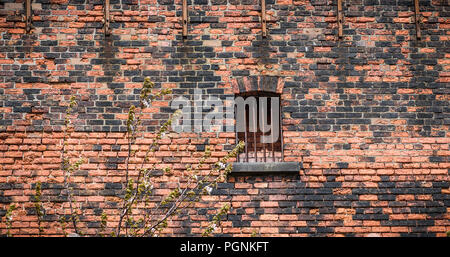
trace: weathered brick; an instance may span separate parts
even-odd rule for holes
[[[158,15],[148,14],[135,0],[113,3],[114,20],[110,37],[102,36],[102,10],[85,3],[55,5],[47,1],[32,4],[37,16],[33,22],[34,30],[27,36],[19,17],[7,14],[23,8],[23,3],[5,3],[0,16],[3,20],[0,59],[0,210],[13,201],[26,205],[34,195],[27,185],[40,181],[52,180],[44,188],[43,196],[62,201],[64,177],[60,167],[65,103],[73,93],[78,102],[72,122],[75,126],[67,146],[70,158],[85,157],[87,161],[73,177],[77,201],[87,203],[85,219],[90,236],[99,225],[97,217],[102,211],[111,212],[117,203],[113,198],[123,193],[128,142],[126,138],[128,106],[138,104],[141,84],[147,75],[155,84],[155,88],[172,88],[174,94],[157,101],[143,111],[145,135],[131,150],[146,150],[153,141],[154,133],[172,112],[169,101],[179,95],[193,98],[194,89],[203,89],[204,94],[224,97],[247,91],[267,91],[281,94],[285,161],[302,161],[302,168],[296,176],[281,175],[230,177],[201,202],[190,218],[205,225],[216,204],[231,196],[232,211],[223,222],[223,232],[233,235],[250,235],[256,228],[261,235],[316,235],[401,236],[425,234],[443,236],[449,230],[445,214],[448,210],[448,172],[449,166],[448,137],[448,105],[449,61],[446,10],[438,1],[430,1],[423,10],[422,40],[415,39],[414,7],[412,2],[405,3],[388,0],[366,0],[352,3],[350,9],[345,9],[344,37],[338,40],[334,12],[327,1],[319,0],[293,5],[288,1],[268,1],[268,38],[260,36],[258,0],[238,1],[211,0],[212,7],[204,0],[192,1],[196,7],[190,11],[187,39],[180,34],[180,11],[173,0],[158,0],[150,8]],[[161,183],[155,185],[157,195],[168,193],[173,177],[164,175],[164,167],[172,167],[177,175],[188,164],[196,164],[208,144],[214,150],[206,163],[213,164],[235,143],[235,133],[179,133],[171,133],[161,142],[160,151],[148,160],[158,168],[152,173]],[[11,230],[14,235],[38,234],[36,218],[31,213],[19,215]],[[167,231],[167,235],[201,234],[198,223],[189,230],[186,223],[175,218]],[[144,157],[140,151],[128,164],[133,167]],[[47,223],[46,235],[60,233]],[[243,7],[230,9],[230,4]]]

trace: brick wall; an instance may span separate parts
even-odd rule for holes
[[[409,236],[413,235],[444,236],[449,229],[449,156],[450,6],[443,0],[420,1],[422,40],[416,40],[413,0],[344,0],[344,27],[342,40],[337,38],[336,1],[318,0],[305,1],[267,0],[268,38],[261,38],[259,0],[189,0],[189,35],[184,40],[181,35],[181,0],[111,0],[111,36],[104,37],[102,0],[33,0],[33,31],[26,35],[23,19],[23,1],[3,0],[0,4],[0,204],[1,230],[4,235],[6,209],[12,201],[19,206],[11,231],[15,235],[37,235],[38,225],[32,201],[36,181],[43,181],[43,202],[47,209],[44,219],[45,234],[57,234],[62,232],[53,221],[67,209],[62,193],[63,173],[60,168],[64,104],[72,94],[77,97],[75,128],[68,143],[71,157],[85,156],[88,160],[73,177],[77,201],[82,204],[88,233],[94,234],[102,210],[114,216],[113,206],[122,190],[124,160],[128,147],[125,137],[127,108],[139,100],[139,90],[145,77],[150,77],[158,88],[172,88],[174,94],[156,102],[144,112],[147,135],[137,143],[142,150],[150,144],[151,133],[171,114],[170,100],[179,95],[192,96],[194,89],[202,89],[205,94],[222,97],[233,96],[245,80],[248,88],[258,89],[258,81],[278,81],[274,91],[281,92],[286,161],[302,161],[304,168],[295,176],[276,175],[231,177],[201,203],[197,209],[171,223],[167,231],[168,235],[198,235],[218,206],[229,201],[233,207],[223,224],[223,234],[247,236],[255,232],[265,236],[289,235],[294,236]],[[235,144],[234,133],[170,134],[164,141],[159,153],[150,160],[160,169],[169,166],[180,172],[185,164],[194,163],[199,159],[195,152],[211,144],[213,151],[212,164]],[[160,194],[175,186],[175,176],[158,175]]]

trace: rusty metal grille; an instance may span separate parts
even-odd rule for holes
[[[262,94],[258,91],[258,95],[253,94],[237,95],[246,99],[251,96],[255,97],[258,106],[256,114],[250,116],[250,112],[253,111],[249,106],[245,106],[245,121],[246,126],[244,132],[238,132],[236,129],[236,138],[240,141],[245,141],[245,149],[237,158],[237,162],[283,162],[284,156],[282,126],[282,121],[280,99],[279,94],[268,93]],[[259,110],[260,106],[259,97],[267,97],[267,110],[266,115],[268,123],[270,126],[270,131],[265,133],[260,130],[259,126],[256,126],[258,131],[251,132],[249,128],[250,123],[259,124],[261,118]],[[274,129],[278,129],[278,139],[272,143],[263,143],[261,139],[261,135],[270,136]],[[271,109],[274,104],[278,104],[279,110],[278,117],[273,118],[271,114]],[[278,103],[272,103],[272,97],[278,98]],[[278,128],[275,128],[274,122],[279,122]],[[235,114],[237,114],[237,108],[235,105]]]

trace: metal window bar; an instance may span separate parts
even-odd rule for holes
[[[257,132],[257,128],[256,123],[257,125],[258,108],[254,111],[257,112],[253,115],[253,122],[252,120],[255,130],[253,133],[254,139],[253,143],[254,147],[254,154],[255,162],[257,162],[257,138],[256,134]]]
[[[266,153],[266,144],[262,143],[263,147],[263,158],[264,162],[267,162]]]
[[[239,139],[238,131],[236,128],[235,133],[236,146],[238,143],[239,145],[240,140]],[[237,158],[237,162],[240,162],[240,154],[238,153],[236,157]],[[234,112],[236,116],[237,109],[236,104],[234,107]],[[237,127],[236,122],[235,123],[235,127]]]
[[[246,163],[247,162],[249,162],[248,149],[248,139],[247,135],[248,127],[248,117],[247,119],[248,112],[247,112],[245,117],[246,127],[244,134],[245,150]]]
[[[272,149],[272,157],[274,163],[275,161],[275,153],[274,148],[275,150],[275,144],[273,136],[273,132],[272,135],[272,145],[271,143]],[[270,129],[274,129],[274,124],[271,119],[271,126],[272,128]]]
[[[280,139],[281,155],[281,160],[284,160],[284,152],[283,131],[282,114],[281,106],[281,102],[280,100],[279,113],[279,127],[280,131],[279,135]]]

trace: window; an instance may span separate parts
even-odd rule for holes
[[[240,77],[233,80],[233,88],[236,95],[234,104],[235,122],[235,131],[237,141],[245,141],[245,146],[244,151],[237,157],[232,169],[231,173],[237,175],[270,174],[291,173],[298,174],[302,167],[301,162],[297,162],[298,158],[293,158],[291,150],[285,151],[283,139],[281,100],[281,94],[284,83],[279,77],[271,76],[250,76],[246,77]]]
[[[280,98],[279,94],[266,92],[247,92],[236,95],[235,104],[236,132],[236,138],[240,141],[245,141],[245,149],[237,158],[237,162],[266,162],[283,162],[284,156],[282,135]]]

